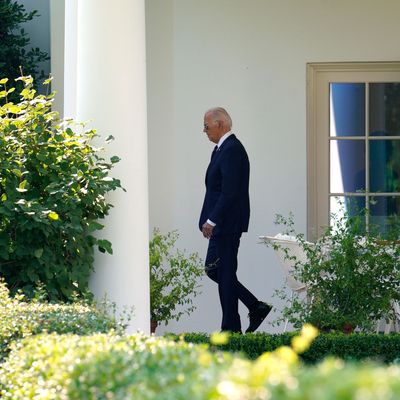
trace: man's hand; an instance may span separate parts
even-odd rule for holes
[[[202,232],[204,237],[208,239],[210,239],[212,235],[212,232],[214,227],[206,222],[202,226]]]

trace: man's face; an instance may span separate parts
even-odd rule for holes
[[[205,114],[204,119],[204,127],[203,132],[206,133],[210,141],[216,144],[218,143],[219,139],[223,136],[221,123],[220,121],[216,121],[212,118],[210,114]]]

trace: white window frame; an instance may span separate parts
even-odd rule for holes
[[[307,70],[307,226],[308,240],[314,240],[321,235],[325,228],[329,223],[329,200],[334,194],[330,193],[330,163],[329,144],[331,140],[329,133],[329,83],[334,82],[358,82],[363,83],[380,82],[384,83],[393,82],[400,82],[400,62],[347,62],[343,63],[307,63]],[[368,132],[368,109],[366,109],[366,132]],[[365,193],[360,195],[368,198],[368,187]],[[368,160],[368,148],[366,148],[366,160]],[[400,197],[400,193],[389,193]],[[388,195],[383,192],[378,195]],[[369,140],[366,135],[365,142]],[[392,137],[385,137],[386,140]]]

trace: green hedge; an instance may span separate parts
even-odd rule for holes
[[[0,281],[0,361],[2,361],[9,352],[11,344],[18,339],[44,332],[56,332],[61,334],[68,333],[75,333],[81,335],[85,335],[96,332],[107,332],[118,327],[114,318],[109,316],[105,310],[99,310],[92,306],[81,302],[68,304],[60,304],[44,303],[37,301],[24,302],[21,297],[11,298],[7,289],[4,283]]]
[[[314,341],[309,349],[305,353],[301,355],[302,360],[308,364],[317,362],[323,359],[327,356],[334,356],[346,360],[360,360],[371,359],[386,363],[390,363],[400,359],[400,334],[391,334],[387,335],[375,334],[320,334]],[[255,359],[263,353],[267,351],[271,351],[283,345],[290,345],[291,339],[296,333],[289,333],[273,335],[261,333],[241,335],[236,334],[232,335],[228,344],[216,347],[222,350],[232,352],[241,352],[251,359]],[[184,336],[184,341],[192,343],[210,343],[210,337],[208,334],[186,333]],[[181,335],[168,334],[172,339],[178,340]]]
[[[289,347],[281,348],[273,353],[267,353],[253,361],[228,353],[210,352],[205,345],[194,345],[182,341],[176,342],[168,339],[137,335],[128,337],[100,334],[80,337],[75,335],[44,334],[24,339],[15,345],[6,362],[0,365],[0,394],[2,398],[15,400],[24,399],[104,399],[123,400],[127,399],[188,400],[214,399],[223,400],[252,400],[256,399],[295,400],[333,399],[337,400],[364,399],[395,400],[400,392],[400,365],[386,367],[367,363],[355,364],[329,359],[318,365],[307,367],[298,363],[296,354]]]

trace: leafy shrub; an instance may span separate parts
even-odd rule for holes
[[[71,333],[82,335],[89,334],[95,332],[107,332],[112,329],[123,329],[118,324],[115,318],[109,315],[107,307],[102,307],[98,309],[93,305],[87,304],[81,301],[71,304],[60,304],[42,303],[36,299],[30,302],[23,301],[23,296],[18,295],[14,298],[9,297],[9,292],[4,282],[0,282],[0,361],[7,355],[13,342],[22,338],[44,332],[55,332],[60,334]]]
[[[3,398],[16,400],[29,398],[78,400],[85,399],[141,399],[174,400],[189,399],[248,400],[327,399],[344,400],[361,398],[368,399],[396,400],[400,387],[400,366],[387,367],[371,364],[344,364],[341,360],[329,359],[314,367],[305,367],[299,364],[295,349],[300,347],[292,340],[293,349],[287,346],[265,354],[253,361],[226,353],[210,352],[206,346],[193,345],[182,342],[175,343],[164,338],[148,337],[138,335],[127,337],[99,334],[83,337],[71,335],[60,336],[54,334],[38,336],[26,339],[15,346],[7,361],[0,368],[0,392]],[[305,332],[296,338],[307,345],[310,340]]]
[[[295,233],[293,226],[293,217],[285,218],[279,215],[276,222],[285,228],[284,234],[295,235],[308,260],[304,262],[289,254],[285,246],[278,243],[269,243],[275,249],[281,249],[286,255],[286,259],[292,263],[295,278],[307,286],[307,300],[295,295],[292,302],[287,293],[282,294],[288,304],[283,311],[283,319],[287,318],[296,328],[305,323],[310,323],[324,331],[337,330],[347,332],[356,329],[363,331],[373,331],[378,321],[383,317],[387,320],[397,318],[392,307],[392,301],[400,301],[400,246],[397,240],[400,236],[399,225],[393,222],[391,229],[384,237],[370,224],[368,232],[363,232],[365,215],[361,212],[352,216],[344,212],[343,216],[331,214],[332,224],[314,244],[305,241],[304,235]]]
[[[400,359],[400,334],[381,335],[379,334],[356,334],[331,333],[327,334],[321,334],[314,340],[309,349],[300,355],[301,359],[308,364],[314,364],[323,360],[325,357],[332,356],[349,361],[374,360],[385,363],[391,363]],[[241,335],[232,335],[228,343],[214,347],[217,349],[234,353],[239,352],[254,360],[265,352],[272,351],[282,346],[288,346],[296,334],[295,332],[280,334],[273,334],[260,333]],[[196,344],[210,344],[211,340],[209,334],[193,333],[187,333],[183,335],[168,334],[169,338],[178,341],[182,336],[186,342]]]
[[[209,396],[218,378],[218,365],[231,359],[229,356],[219,357],[209,354],[206,349],[183,343],[169,342],[161,338],[151,338],[138,335],[126,338],[110,335],[95,335],[86,337],[47,335],[42,335],[20,343],[11,354],[0,372],[0,387],[4,387],[0,393],[6,399],[23,399],[41,393],[44,398],[52,393],[52,399],[148,399],[158,398],[181,399],[200,399]]]
[[[39,63],[49,59],[48,53],[42,51],[38,48],[29,48],[30,41],[29,37],[23,28],[23,24],[39,16],[37,10],[26,12],[24,5],[12,0],[0,0],[0,77],[7,77],[13,81],[21,75],[21,67],[24,74],[33,76],[35,82],[38,82],[44,78],[44,72],[39,70]],[[14,102],[18,102],[19,98],[17,93],[11,93],[9,100]],[[18,93],[23,87],[23,82],[17,81]],[[4,102],[4,98],[0,98],[0,104]]]
[[[93,249],[96,244],[103,251],[112,252],[110,242],[94,237],[93,232],[104,227],[97,221],[107,215],[111,206],[105,197],[108,192],[120,187],[120,181],[109,176],[110,171],[119,158],[115,156],[108,161],[101,156],[101,149],[90,144],[96,135],[95,130],[85,130],[69,121],[60,121],[51,108],[53,96],[36,95],[32,85],[32,77],[21,77],[25,87],[20,94],[21,102],[17,104],[9,102],[0,107],[0,274],[4,277],[13,293],[20,288],[31,297],[38,282],[42,282],[51,299],[71,300],[75,293],[86,293],[89,274],[93,267]],[[12,89],[7,89],[7,79],[1,79],[0,84],[6,90],[0,91],[0,98],[7,98]]]
[[[173,231],[166,234],[161,234],[158,229],[154,229],[153,237],[149,244],[150,282],[151,320],[167,324],[172,319],[178,320],[184,314],[190,314],[196,308],[193,304],[193,298],[199,294],[198,278],[202,276],[204,272],[204,267],[202,261],[196,252],[188,255],[178,249],[174,250],[175,244],[178,238],[178,231]]]

